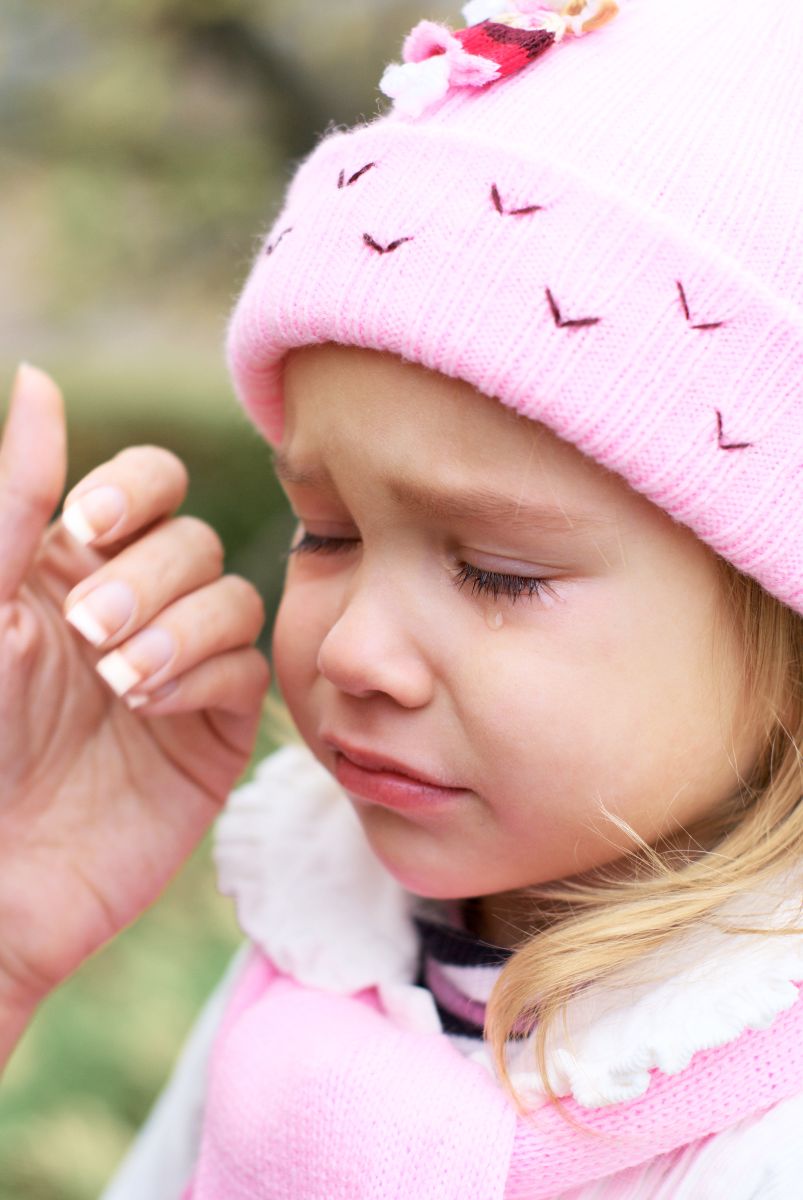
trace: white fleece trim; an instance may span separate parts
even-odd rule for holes
[[[346,994],[381,983],[408,983],[413,977],[417,956],[417,935],[410,917],[412,900],[371,851],[353,808],[337,783],[306,747],[285,746],[260,764],[252,781],[233,792],[216,826],[214,854],[220,892],[233,897],[241,928],[282,971],[311,986]]]
[[[405,892],[372,852],[346,794],[304,745],[284,747],[261,763],[253,781],[233,793],[217,825],[215,854],[221,891],[233,897],[242,929],[281,970],[312,986],[344,993],[378,985],[393,995],[392,1020],[431,1032],[432,1013],[413,984],[418,940],[411,916],[418,899]],[[551,1082],[558,1095],[573,1095],[582,1106],[598,1107],[636,1098],[647,1090],[652,1067],[670,1075],[685,1069],[694,1053],[730,1042],[746,1030],[764,1028],[798,999],[797,981],[803,981],[803,935],[772,937],[728,934],[708,925],[677,938],[607,983],[580,993],[568,1006],[568,1034],[553,1037],[546,1055]],[[774,889],[722,909],[722,919],[777,926],[800,917],[800,886],[787,878]],[[533,1102],[544,1092],[533,1066],[532,1047],[526,1040],[512,1051],[511,1074],[517,1086],[530,1093]],[[489,1054],[483,1046],[470,1056],[493,1070]],[[405,983],[410,996],[403,1018]]]

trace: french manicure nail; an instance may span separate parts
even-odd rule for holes
[[[165,666],[176,653],[176,644],[171,635],[164,630],[153,628],[142,632],[127,642],[122,650],[116,650],[105,656],[96,664],[96,670],[120,697]]]
[[[11,393],[14,395],[20,387],[24,386],[30,367],[26,360],[22,360],[18,363],[12,383]]]
[[[18,363],[12,384],[12,396],[20,388],[25,386],[37,376],[41,377],[45,374],[41,369],[36,367],[24,359]]]
[[[124,626],[133,614],[135,606],[135,596],[130,586],[119,581],[112,581],[97,587],[70,608],[65,617],[92,645],[99,646]]]
[[[98,537],[112,529],[124,515],[126,507],[126,498],[119,488],[108,485],[95,487],[67,505],[63,510],[61,518],[63,524],[75,539],[87,546]]]
[[[155,703],[167,697],[177,690],[179,685],[178,680],[170,680],[153,692],[144,694],[138,693],[130,693],[125,696],[125,701],[130,709],[136,709],[148,703]]]

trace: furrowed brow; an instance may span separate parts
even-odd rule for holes
[[[529,503],[517,497],[503,495],[495,491],[473,487],[452,491],[440,491],[425,484],[412,485],[405,479],[390,482],[390,489],[395,498],[408,507],[433,520],[470,519],[491,524],[500,522],[517,531],[538,529],[544,532],[579,534],[610,529],[612,522],[581,512],[570,512],[556,506]]]
[[[537,529],[546,532],[577,534],[610,531],[615,524],[612,519],[596,516],[587,512],[570,512],[560,507],[529,503],[517,497],[503,495],[496,491],[477,487],[443,490],[423,482],[414,483],[407,479],[391,479],[387,486],[394,499],[412,511],[432,520],[450,520],[470,519],[490,524],[501,522],[518,531]],[[333,483],[329,472],[323,467],[304,466],[293,462],[279,449],[273,452],[273,465],[278,477],[285,483],[301,487],[332,489]]]

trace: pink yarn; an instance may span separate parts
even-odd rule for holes
[[[501,1200],[515,1133],[515,1115],[496,1084],[482,1068],[465,1062],[443,1036],[410,1034],[392,1025],[381,1013],[374,989],[348,997],[302,987],[287,977],[277,975],[257,956],[241,985],[246,994],[253,997],[255,980],[263,980],[264,992],[245,1012],[237,994],[232,1005],[241,1015],[225,1022],[212,1059],[204,1134],[191,1200],[380,1200],[389,1196],[434,1200],[459,1196]],[[457,1095],[450,1076],[461,1069]]]
[[[422,21],[411,32],[405,41],[403,53],[406,62],[421,62],[436,53],[443,53],[449,61],[451,69],[450,76],[456,83],[470,85],[481,85],[491,81],[499,74],[495,64],[466,52],[461,43],[442,26],[430,21]]]
[[[730,1126],[799,1093],[803,1079],[803,999],[779,1015],[766,1030],[748,1030],[728,1045],[696,1054],[687,1069],[670,1077],[654,1069],[648,1091],[637,1100],[588,1111],[569,1099],[565,1110],[589,1132],[577,1131],[552,1108],[539,1109],[532,1122],[520,1118],[485,1068],[462,1057],[443,1036],[402,1031],[382,1014],[374,989],[350,997],[313,990],[277,973],[264,957],[255,953],[229,1008],[214,1051],[202,1146],[195,1180],[186,1200],[384,1200],[414,1197],[418,1200],[545,1200],[565,1190],[642,1163]]]
[[[587,37],[566,39],[518,73],[482,88],[456,89],[417,119],[392,112],[353,130],[329,134],[301,166],[232,317],[229,359],[239,397],[271,442],[282,437],[281,360],[290,347],[330,341],[387,351],[461,379],[549,428],[615,472],[780,599],[803,614],[803,204],[803,113],[799,85],[803,5],[786,5],[782,16],[764,20],[747,0],[621,0],[619,16]]]

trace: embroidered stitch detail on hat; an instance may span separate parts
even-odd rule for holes
[[[271,255],[278,246],[284,237],[292,231],[292,227],[288,227],[283,229],[272,243],[268,243],[265,248],[265,255]]]
[[[337,185],[338,189],[354,184],[358,180],[369,170],[377,166],[375,162],[368,162],[358,170],[352,174],[347,180],[345,177],[345,169],[341,169],[338,178]]]
[[[497,185],[493,183],[491,189],[491,197],[493,205],[497,212],[501,215],[519,216],[526,215],[543,210],[544,206],[536,204],[528,205],[513,209],[506,209],[503,204]]]
[[[416,117],[448,94],[451,87],[482,86],[516,73],[566,36],[579,37],[604,25],[619,12],[617,0],[469,0],[462,10],[468,28],[454,32],[446,26],[429,20],[420,21],[406,38],[403,47],[403,64],[393,63],[386,68],[379,85],[381,91],[394,100],[394,107],[403,114]]]

